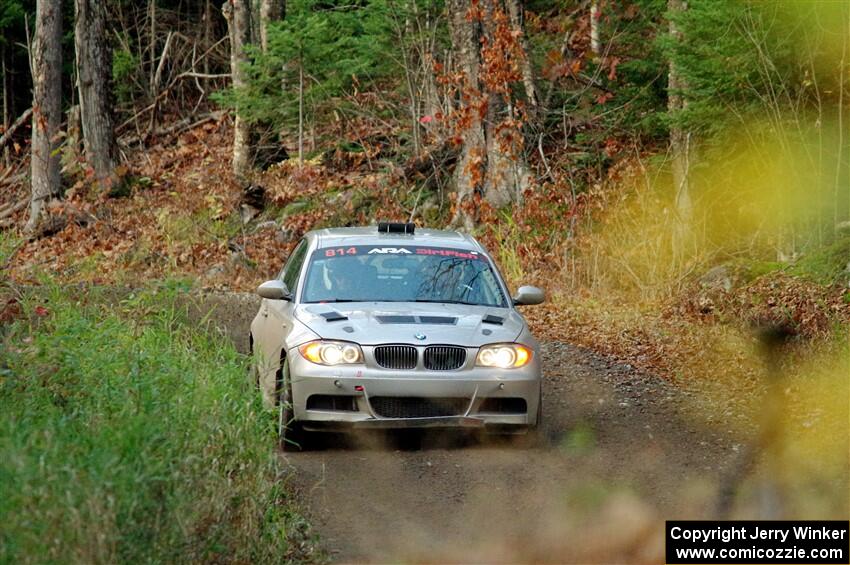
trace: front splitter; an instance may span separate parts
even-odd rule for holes
[[[304,429],[310,431],[343,431],[347,429],[409,429],[414,428],[418,429],[425,428],[482,428],[486,425],[484,419],[465,416],[451,416],[444,417],[402,418],[404,419],[390,418],[382,418],[370,419],[352,422],[332,422],[302,421]]]

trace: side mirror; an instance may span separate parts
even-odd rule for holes
[[[544,291],[534,286],[523,286],[518,289],[516,296],[513,299],[513,305],[535,305],[544,302],[545,298]]]
[[[257,294],[263,298],[275,300],[291,300],[292,298],[291,294],[285,283],[283,281],[275,279],[267,281],[260,285],[257,289]]]

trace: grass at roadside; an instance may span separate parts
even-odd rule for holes
[[[0,524],[0,562],[267,562],[315,560],[306,523],[297,512],[279,476],[274,448],[274,422],[261,408],[245,376],[244,360],[223,339],[184,325],[173,295],[144,293],[121,302],[117,308],[79,302],[71,293],[54,288],[48,297],[23,297],[19,319],[0,328]]]

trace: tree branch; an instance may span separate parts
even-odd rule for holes
[[[0,151],[10,141],[16,130],[26,122],[31,117],[33,110],[31,107],[18,117],[14,123],[10,126],[8,130],[4,132],[2,137],[0,137]]]

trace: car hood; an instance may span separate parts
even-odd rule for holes
[[[380,302],[368,303],[306,304],[296,306],[295,317],[324,339],[352,341],[365,345],[374,345],[386,343],[405,343],[421,345],[438,344],[454,344],[474,347],[497,342],[513,342],[521,333],[525,325],[524,319],[512,309],[453,304],[393,303]]]

